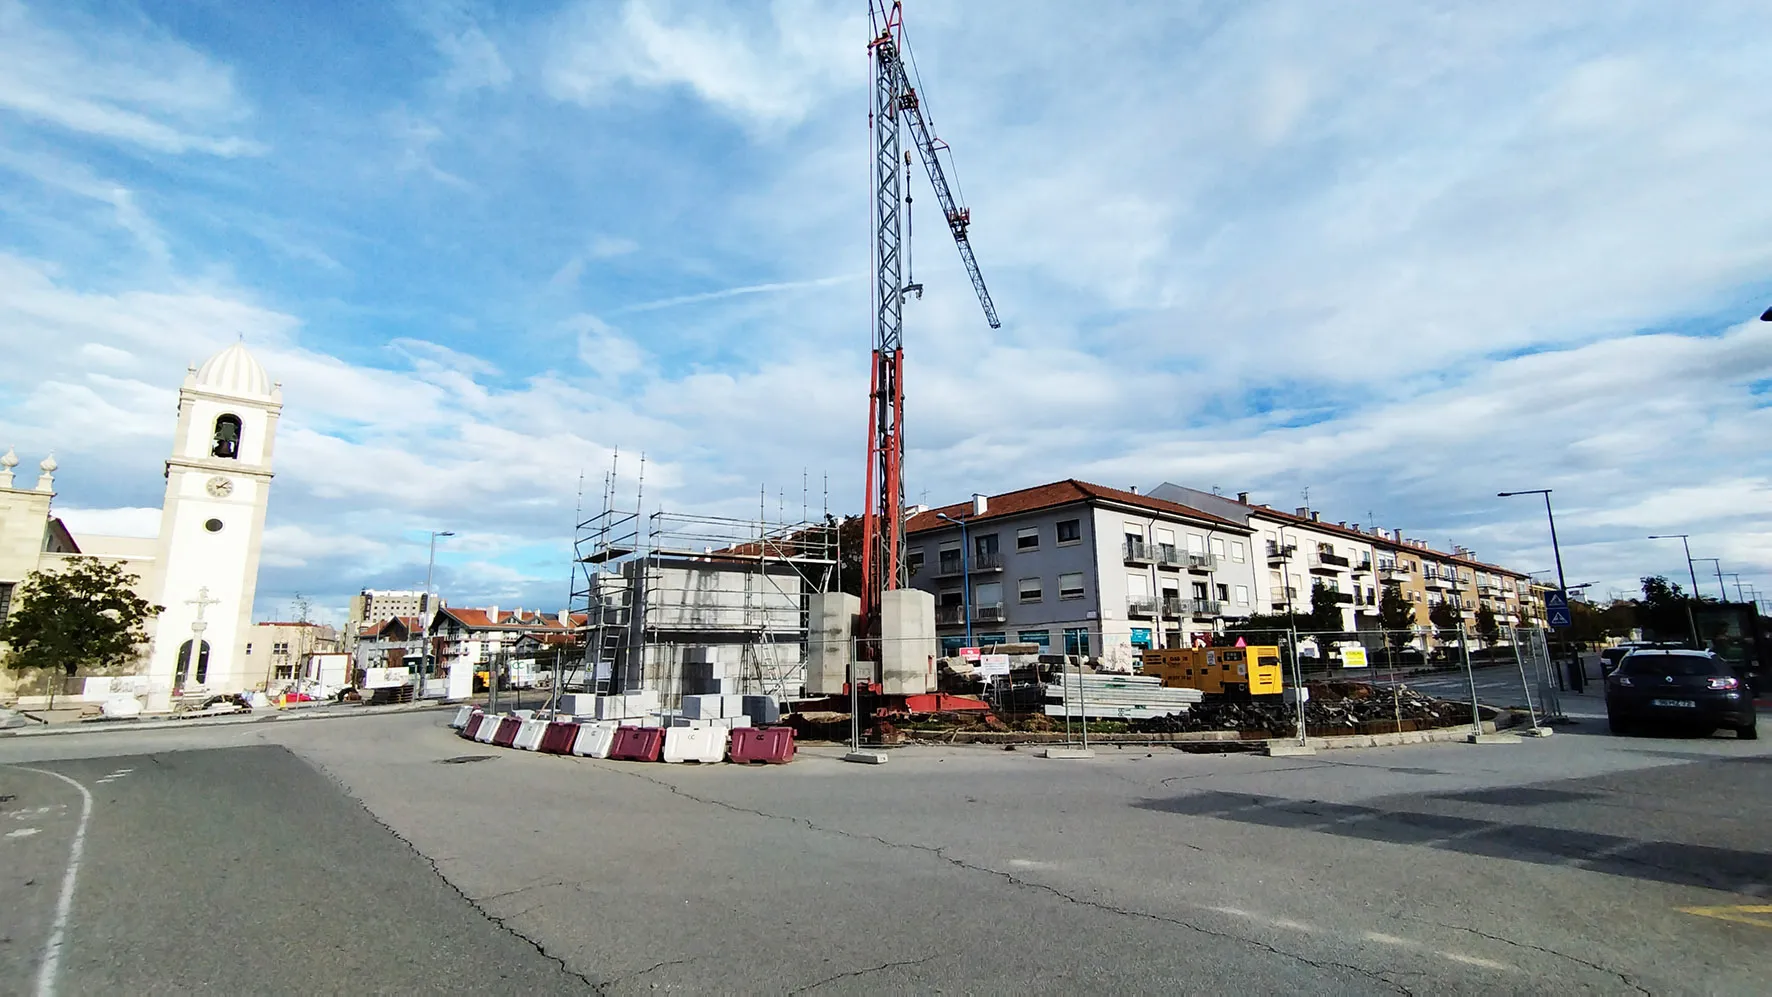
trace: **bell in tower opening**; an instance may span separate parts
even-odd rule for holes
[[[241,428],[241,420],[234,415],[224,414],[216,419],[212,455],[219,458],[238,459]]]

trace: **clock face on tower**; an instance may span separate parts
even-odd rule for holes
[[[229,479],[219,476],[209,478],[205,486],[209,494],[218,498],[224,498],[230,495],[233,489],[233,484]]]

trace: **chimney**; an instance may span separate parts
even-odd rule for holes
[[[497,623],[499,619],[499,609],[495,604],[486,610],[487,617],[494,623]]]
[[[1320,512],[1312,511],[1310,514],[1310,518],[1312,522],[1320,522]]]
[[[1138,485],[1133,485],[1129,487],[1129,491],[1133,494],[1138,494]]]
[[[1403,537],[1400,529],[1395,529],[1391,531],[1393,541],[1400,544],[1403,543]]]
[[[557,614],[557,618],[559,622],[563,627],[570,628],[571,626],[570,610],[562,609]]]
[[[1241,504],[1247,505],[1249,502],[1249,493],[1246,491],[1242,491],[1237,494],[1237,501]]]
[[[1311,510],[1306,506],[1300,506],[1295,509],[1295,515],[1300,518],[1309,518],[1311,514]]]

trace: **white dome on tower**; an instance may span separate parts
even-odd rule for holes
[[[274,386],[266,370],[241,343],[236,342],[206,360],[196,372],[195,385],[218,393],[242,396],[268,397],[273,394]]]

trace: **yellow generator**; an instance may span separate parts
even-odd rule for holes
[[[1173,688],[1195,688],[1206,694],[1227,694],[1232,696],[1269,695],[1282,693],[1282,672],[1278,647],[1274,646],[1249,646],[1175,649],[1150,649],[1143,653],[1143,673],[1161,678],[1163,686]]]

